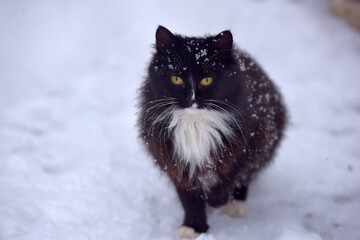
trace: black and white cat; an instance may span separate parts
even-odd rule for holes
[[[236,217],[244,215],[248,186],[253,177],[270,162],[283,135],[283,130],[286,124],[286,112],[278,90],[260,67],[249,55],[239,50],[234,46],[231,31],[225,31],[217,35],[200,38],[175,35],[160,25],[156,32],[156,50],[148,68],[148,75],[140,89],[138,126],[140,130],[140,136],[149,152],[154,158],[157,165],[167,174],[174,184],[185,212],[184,224],[180,229],[181,237],[192,238],[208,230],[205,208],[206,204],[217,207],[227,204],[224,209],[227,214]]]

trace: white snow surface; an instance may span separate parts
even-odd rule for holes
[[[285,98],[291,119],[286,135],[274,163],[251,186],[247,206],[247,214],[244,218],[234,219],[222,213],[221,209],[209,213],[209,232],[197,238],[203,240],[237,239],[256,240],[339,239],[360,240],[360,34],[328,12],[328,0],[226,1],[97,1],[91,0],[61,1],[34,0],[30,1],[0,1],[0,240],[66,239],[71,240],[125,240],[179,239],[177,230],[182,221],[183,211],[170,181],[155,166],[137,139],[136,120],[136,90],[146,74],[146,65],[149,61],[157,25],[162,24],[174,32],[190,35],[216,34],[226,29],[231,29],[239,46],[252,54],[279,86]]]

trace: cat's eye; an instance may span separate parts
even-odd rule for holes
[[[183,83],[183,81],[180,77],[176,76],[172,76],[171,79],[172,83],[176,85],[182,85]]]
[[[212,85],[213,79],[212,77],[206,77],[202,79],[200,83],[202,86],[209,86],[211,83]]]

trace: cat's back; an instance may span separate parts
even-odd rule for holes
[[[261,165],[265,165],[272,160],[274,153],[283,137],[283,133],[287,123],[287,112],[283,102],[283,98],[278,88],[256,61],[256,60],[247,53],[238,49],[236,51],[240,71],[241,69],[241,78],[244,82],[245,94],[238,103],[239,109],[242,113],[242,117],[246,123],[244,127],[248,146],[248,159],[252,159],[254,162],[249,161],[248,165],[260,168]]]

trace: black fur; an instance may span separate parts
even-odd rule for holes
[[[185,212],[184,225],[194,228],[197,233],[206,232],[208,228],[206,220],[205,203],[217,207],[225,204],[230,200],[245,200],[251,179],[272,160],[275,151],[283,135],[283,130],[286,124],[286,113],[281,96],[274,84],[255,61],[247,54],[239,50],[234,46],[231,31],[225,31],[215,36],[210,36],[202,38],[175,35],[161,25],[157,30],[156,37],[155,53],[148,68],[148,75],[140,89],[139,104],[140,111],[138,121],[140,136],[149,152],[154,158],[158,166],[167,174],[174,184]],[[172,117],[163,113],[172,108],[188,108],[194,103],[190,92],[191,84],[196,86],[196,102],[200,108],[204,108],[225,111],[231,114],[236,121],[232,127],[237,137],[230,139],[224,137],[225,146],[218,150],[219,155],[212,154],[213,164],[196,169],[193,177],[190,177],[189,168],[174,152],[173,132],[167,130]],[[198,83],[205,77],[213,77],[214,81],[212,85],[207,88]],[[170,80],[173,75],[179,76],[184,80],[184,84],[176,87]],[[210,186],[204,185],[204,178],[211,182]],[[167,103],[164,99],[173,98],[172,103]],[[209,100],[216,102],[216,106],[209,104]],[[160,121],[156,121],[163,115],[166,116]]]

